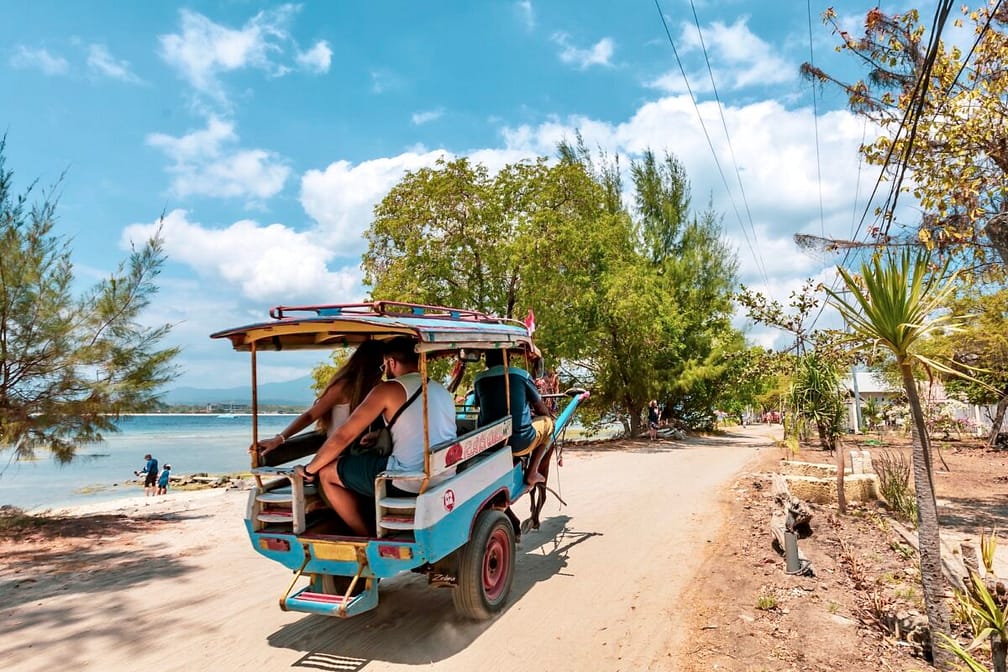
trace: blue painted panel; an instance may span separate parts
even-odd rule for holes
[[[252,521],[246,519],[244,523],[252,545],[253,549],[268,558],[275,561],[292,570],[296,570],[300,568],[304,560],[304,552],[301,544],[293,534],[264,534],[253,530]],[[262,547],[259,540],[264,538],[272,538],[287,541],[290,547],[288,551],[270,550]]]

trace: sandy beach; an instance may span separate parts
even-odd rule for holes
[[[59,532],[0,541],[0,656],[5,670],[98,669],[105,671],[239,669],[405,670],[421,665],[436,670],[675,670],[688,606],[682,601],[693,577],[712,556],[730,479],[772,446],[773,430],[754,426],[718,437],[668,441],[619,441],[568,448],[555,487],[559,487],[569,506],[550,500],[545,509],[542,529],[522,538],[509,606],[493,621],[472,624],[454,615],[449,590],[428,587],[424,576],[405,574],[383,582],[379,608],[350,620],[282,612],[276,602],[292,579],[290,571],[255,554],[245,533],[242,518],[248,493],[240,490],[175,491],[164,497],[135,497],[51,512]]]

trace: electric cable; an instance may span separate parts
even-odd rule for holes
[[[689,95],[697,115],[700,125],[712,154],[716,168],[724,185],[743,234],[757,267],[762,271],[764,282],[769,285],[769,281],[765,271],[762,266],[762,262],[757,254],[753,244],[750,240],[734,197],[718,157],[708,130],[701,114],[694,94],[666,21],[659,0],[654,0],[664,29],[686,86]]]
[[[690,4],[693,15],[698,37],[711,83],[713,94],[718,106],[719,113],[729,152],[738,182],[741,197],[752,235],[759,266],[765,282],[769,285],[766,272],[759,249],[758,236],[754,224],[734,150],[731,135],[728,129],[723,106],[720,99],[710,61],[695,7],[694,0],[690,0]]]

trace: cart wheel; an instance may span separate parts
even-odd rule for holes
[[[457,611],[463,616],[476,620],[487,620],[502,609],[508,597],[514,576],[515,543],[514,530],[506,515],[501,511],[490,509],[480,513],[477,517],[471,539],[460,551],[458,563],[457,583],[453,591],[453,601]]]

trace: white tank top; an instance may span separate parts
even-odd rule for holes
[[[349,403],[335,404],[331,410],[331,417],[327,432],[327,437],[331,436],[340,426],[346,422],[350,414],[350,407]]]
[[[422,472],[424,465],[424,444],[423,397],[422,392],[399,416],[392,427],[393,451],[388,461],[387,469]],[[428,425],[430,446],[456,438],[456,426],[454,398],[439,382],[431,380],[428,384]],[[422,377],[417,371],[393,379],[404,387],[407,401],[420,386]],[[397,479],[392,482],[397,487],[410,492],[418,492],[420,482]],[[453,468],[431,482],[437,482],[455,473]]]

